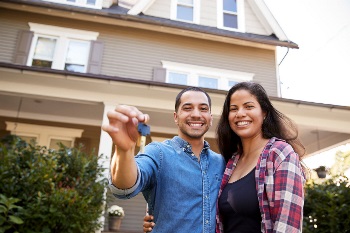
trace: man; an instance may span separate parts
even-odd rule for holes
[[[161,232],[168,233],[173,232],[210,233],[215,232],[216,201],[221,180],[225,165],[223,157],[209,149],[209,145],[204,139],[204,135],[212,124],[211,105],[211,100],[208,94],[198,87],[190,87],[183,90],[177,95],[175,105],[174,120],[178,127],[178,136],[160,143],[156,142],[148,144],[143,152],[134,157],[135,145],[138,137],[137,122],[147,122],[149,118],[148,114],[144,114],[134,107],[122,105],[116,107],[115,111],[108,112],[109,125],[102,127],[111,137],[118,150],[118,154],[113,156],[111,166],[111,182],[110,187],[114,195],[118,198],[131,198],[142,192],[148,204],[150,214],[154,216],[154,221],[156,225],[153,230],[154,233]]]

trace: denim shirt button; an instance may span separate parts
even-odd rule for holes
[[[208,224],[209,222],[207,219],[205,223]]]
[[[195,156],[193,152],[191,155],[194,156]]]

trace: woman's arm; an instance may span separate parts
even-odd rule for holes
[[[273,226],[273,232],[301,232],[302,229],[304,198],[304,184],[305,180],[303,174],[301,165],[299,160],[299,156],[291,148],[286,148],[280,153],[288,153],[276,169],[274,175],[274,183],[273,206],[270,206],[271,214],[271,218]]]

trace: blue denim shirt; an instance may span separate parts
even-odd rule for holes
[[[110,183],[110,187],[113,194],[118,198],[124,199],[134,197],[141,191],[148,203],[149,213],[153,215],[156,225],[152,232],[157,233],[161,232],[164,233],[179,232],[190,233],[215,233],[215,228],[216,202],[225,164],[223,157],[209,149],[209,145],[206,141],[200,156],[200,163],[192,151],[191,145],[176,135],[173,139],[162,142],[153,142],[147,145],[144,152],[137,155],[136,160],[138,167],[138,178],[136,184],[131,189],[125,190],[118,189],[114,185]]]

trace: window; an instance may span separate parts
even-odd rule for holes
[[[32,42],[27,62],[27,66],[32,66],[45,67],[54,69],[78,72],[87,72],[88,63],[91,45],[91,41],[95,41],[99,33],[60,27],[30,23],[30,30],[34,32],[34,36]]]
[[[218,27],[224,29],[243,32],[245,31],[244,14],[244,0],[218,0]]]
[[[5,122],[6,124],[6,130],[11,132],[11,134],[16,135],[20,137],[24,140],[29,143],[35,140],[37,144],[41,146],[45,146],[51,149],[59,149],[58,143],[62,143],[64,145],[68,147],[73,147],[74,145],[75,138],[81,138],[83,130],[79,129],[65,128],[30,124],[9,122]]]
[[[103,0],[43,0],[46,1],[58,3],[71,5],[90,8],[102,9],[102,4]]]
[[[188,22],[199,23],[199,0],[172,0],[171,19],[175,20],[184,21]]]
[[[180,63],[171,62],[167,61],[162,61],[163,68],[166,68],[166,73],[165,82],[170,83],[184,85],[201,87],[215,89],[227,90],[235,84],[239,82],[246,81],[252,81],[254,74],[229,70],[213,68]]]

